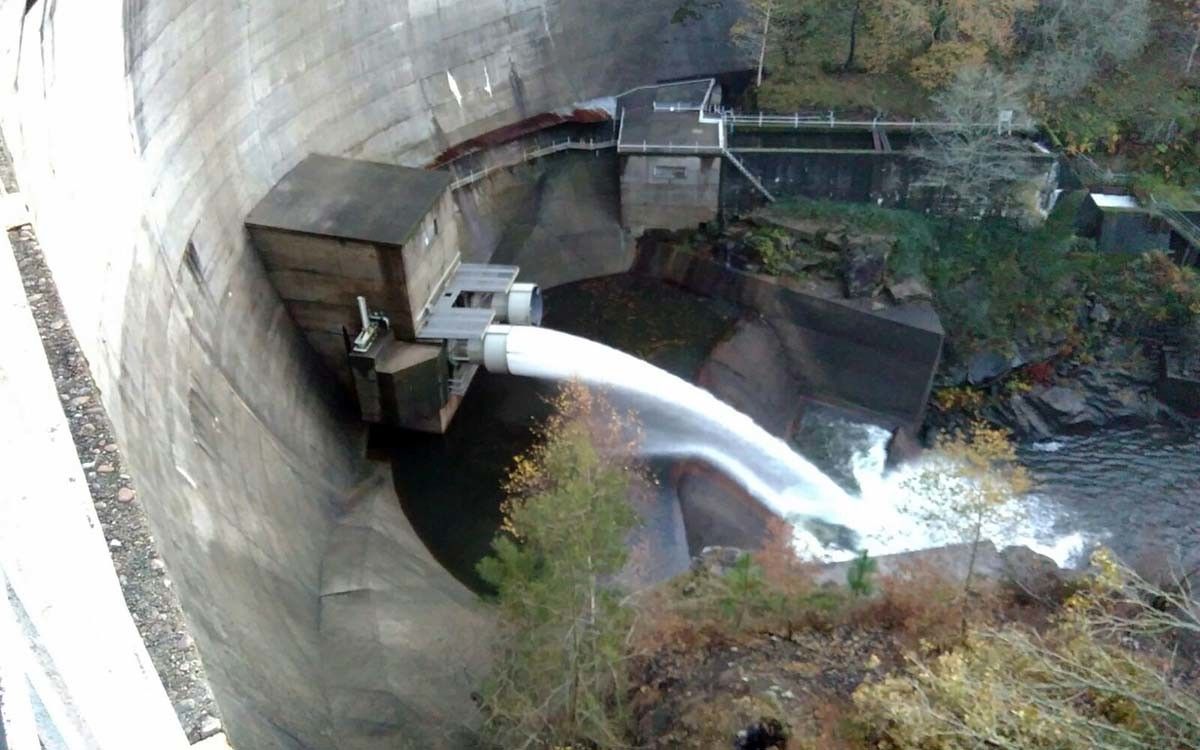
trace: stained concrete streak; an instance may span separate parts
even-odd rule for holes
[[[208,684],[196,645],[188,629],[165,564],[158,551],[132,477],[127,471],[122,452],[82,353],[62,307],[58,293],[31,225],[25,225],[7,233],[64,411],[126,603],[189,740],[195,742],[221,733],[220,715]],[[6,190],[18,187],[8,154],[0,139],[0,171]],[[86,624],[81,624],[81,637],[86,637]]]

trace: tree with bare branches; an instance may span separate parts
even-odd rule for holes
[[[938,125],[929,127],[923,134],[928,144],[918,152],[929,166],[929,179],[953,194],[963,208],[982,210],[995,202],[998,193],[1031,176],[1032,170],[1027,143],[1012,134],[1011,129],[1030,122],[1023,81],[988,67],[972,67],[960,71],[951,85],[933,97]]]
[[[1132,59],[1141,53],[1150,39],[1150,0],[1043,0],[1033,16],[1029,31],[1030,44],[1028,68],[1033,87],[1041,96],[1051,99],[1073,96],[1081,91],[1101,72],[1107,68]]]

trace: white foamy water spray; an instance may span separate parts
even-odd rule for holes
[[[611,391],[639,413],[645,430],[644,449],[649,455],[694,458],[714,465],[778,515],[814,517],[854,528],[853,501],[848,494],[805,458],[758,425],[751,418],[698,387],[647,362],[594,341],[552,330],[532,327],[508,328],[507,365],[512,374],[552,380],[574,380]]]
[[[869,425],[870,445],[850,458],[852,471],[861,493],[855,501],[860,504],[862,523],[855,527],[861,545],[873,555],[889,554],[959,543],[965,540],[949,532],[937,532],[918,520],[918,515],[942,499],[925,494],[930,488],[914,484],[913,479],[931,467],[947,474],[956,473],[956,468],[942,457],[930,454],[895,469],[886,469],[888,431]],[[1012,521],[985,526],[983,536],[999,546],[1022,545],[1053,559],[1061,566],[1071,565],[1087,542],[1078,532],[1061,537],[1053,532],[1054,511],[1046,501],[1035,494],[1016,500],[1023,505]],[[950,483],[944,491],[956,492],[955,483]],[[965,478],[959,486],[965,488]]]
[[[621,405],[639,412],[644,432],[643,450],[647,455],[701,460],[717,468],[778,515],[796,523],[798,545],[807,553],[831,560],[852,558],[856,552],[822,545],[804,528],[803,519],[816,519],[850,529],[858,535],[858,546],[878,555],[922,549],[962,541],[951,537],[939,537],[906,511],[936,499],[922,497],[909,480],[926,465],[918,462],[890,472],[886,467],[888,431],[867,426],[868,444],[850,458],[852,473],[861,490],[858,497],[851,496],[811,462],[741,412],[702,389],[643,360],[591,340],[548,329],[520,326],[504,328],[508,371],[515,375],[560,381],[574,380],[607,390]],[[1048,518],[1035,496],[1027,520],[1012,528],[987,530],[998,545],[1025,544],[1065,565],[1084,541],[1076,535],[1056,539],[1048,537]],[[922,461],[941,461],[936,456]]]

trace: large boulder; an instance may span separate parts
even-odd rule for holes
[[[755,215],[753,220],[759,225],[781,229],[796,236],[800,239],[807,242],[819,242],[829,230],[829,223],[820,220],[782,216],[766,213]]]
[[[987,350],[974,354],[967,363],[967,381],[973,385],[981,385],[999,377],[1011,369],[1011,358],[993,350]]]
[[[1057,384],[1046,386],[1037,386],[1028,392],[1010,395],[1006,400],[988,407],[985,412],[986,418],[1009,426],[1019,438],[1044,439],[1060,433],[1086,431],[1117,424],[1130,425],[1182,421],[1182,417],[1155,397],[1156,374],[1152,364],[1136,357],[1121,356],[1102,359],[1091,365],[1060,374]]]
[[[887,284],[887,290],[893,301],[899,304],[920,301],[933,301],[933,293],[927,280],[923,276],[917,275]]]
[[[982,579],[1015,583],[1029,590],[1043,590],[1045,586],[1075,576],[1074,571],[1060,569],[1054,561],[1026,547],[1009,547],[1000,552],[992,542],[984,540],[973,551],[970,544],[960,544],[875,557],[877,575],[903,577],[931,568],[952,580],[962,580],[974,557],[974,574]],[[844,585],[852,561],[824,564],[815,574],[815,580],[819,583]]]
[[[882,287],[887,268],[887,263],[891,248],[889,243],[873,239],[848,242],[842,253],[842,270],[846,296],[853,299],[873,297]]]
[[[1087,396],[1081,390],[1064,386],[1053,386],[1031,395],[1031,399],[1041,411],[1060,418],[1065,421],[1072,421],[1079,420],[1089,408]]]

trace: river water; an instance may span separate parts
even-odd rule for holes
[[[1155,558],[1195,560],[1200,551],[1200,426],[1187,429],[1158,425],[1143,428],[1103,430],[1086,436],[1068,437],[1022,446],[1019,455],[1038,483],[1036,491],[1052,513],[1052,520],[1046,529],[1048,535],[1062,537],[1079,532],[1087,542],[1103,543],[1128,560]]]
[[[1064,565],[1082,565],[1095,545],[1106,545],[1128,562],[1191,567],[1200,562],[1200,425],[1185,429],[1162,424],[1138,428],[1107,429],[1088,434],[1018,445],[1018,458],[1029,471],[1034,485],[1030,495],[1022,500],[1019,525],[1005,530],[997,542],[1027,544]],[[856,422],[835,411],[818,407],[808,412],[792,440],[798,449],[853,495],[872,494],[887,502],[899,497],[905,469],[890,472],[883,468],[883,444],[887,437],[878,428]],[[886,552],[893,538],[875,544]],[[954,539],[929,539],[930,543],[947,543]]]

